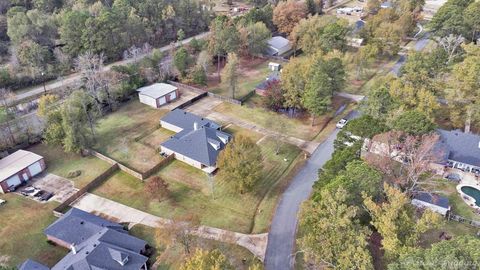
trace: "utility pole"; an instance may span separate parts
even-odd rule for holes
[[[40,74],[42,75],[42,79],[44,91],[44,95],[48,94],[47,93],[45,82],[45,76],[44,78],[45,73],[43,72]]]

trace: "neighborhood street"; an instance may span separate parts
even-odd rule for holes
[[[314,152],[305,165],[294,178],[282,197],[278,206],[270,228],[269,236],[265,260],[265,266],[267,270],[292,270],[295,259],[295,255],[293,254],[295,243],[295,238],[298,220],[297,216],[301,203],[309,197],[312,190],[313,184],[317,179],[318,169],[322,167],[331,157],[334,150],[333,143],[339,131],[337,128]],[[353,111],[345,118],[350,119],[358,117],[360,113]]]

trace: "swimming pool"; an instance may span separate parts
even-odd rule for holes
[[[463,186],[462,188],[461,186],[461,191],[467,195],[475,199],[475,204],[480,207],[480,190],[476,189],[476,188],[469,186]]]

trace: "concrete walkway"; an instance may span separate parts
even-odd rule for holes
[[[171,220],[159,217],[136,209],[113,201],[90,193],[87,193],[72,204],[72,206],[90,213],[107,218],[113,221],[121,223],[140,224],[152,227],[159,227],[171,223]],[[239,245],[247,249],[262,261],[264,260],[268,234],[255,234],[249,235],[206,226],[199,226],[192,234],[202,238],[220,241]]]

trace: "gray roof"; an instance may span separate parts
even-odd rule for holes
[[[231,139],[231,135],[208,126],[199,126],[198,130],[190,129],[185,129],[173,136],[168,140],[161,144],[162,146],[182,155],[183,155],[208,166],[214,166],[216,162],[219,153]]]
[[[119,232],[108,228],[104,228],[99,232],[90,237],[88,240],[76,246],[76,252],[71,252],[53,267],[52,270],[87,270],[91,269],[132,270],[139,270],[147,262],[148,258],[139,253],[145,248],[147,243],[144,241],[124,233]]]
[[[44,233],[49,236],[52,236],[65,242],[71,244],[78,244],[83,242],[90,238],[93,235],[101,231],[102,229],[107,228],[113,229],[122,232],[126,232],[120,224],[108,221],[102,218],[76,208],[73,208],[65,214],[45,229]]]
[[[178,88],[172,85],[163,83],[156,83],[151,85],[140,88],[137,90],[140,94],[144,95],[157,99],[166,95],[178,89]]]
[[[284,47],[289,45],[289,40],[281,36],[275,36],[268,40],[268,45],[276,49],[280,49]]]
[[[18,266],[18,270],[50,270],[50,268],[42,264],[30,259],[27,259],[27,260]]]
[[[181,109],[175,109],[164,116],[161,120],[165,122],[181,128],[187,130],[193,129],[194,123],[198,123],[199,126],[205,126],[216,129],[219,129],[221,126],[215,122],[210,120],[185,111]]]
[[[256,89],[266,90],[267,87],[270,82],[275,81],[279,81],[280,79],[279,72],[275,72],[277,71],[270,73],[266,80],[263,81],[256,86]]]
[[[32,152],[27,151],[23,150],[19,150],[0,160],[0,182],[8,178],[38,161],[44,158],[43,157]]]
[[[458,130],[447,131],[447,130],[438,129],[437,131],[440,136],[440,146],[438,146],[443,148],[448,159],[459,162],[475,166],[480,167],[480,136],[478,135],[468,133],[464,133]]]
[[[426,192],[419,192],[414,195],[414,199],[416,199],[425,202],[435,205],[445,208],[449,208],[450,206],[448,198],[441,196],[437,194],[433,194]]]

